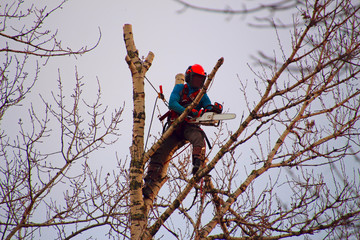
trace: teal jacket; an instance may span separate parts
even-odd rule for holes
[[[183,90],[185,85],[183,84],[176,84],[170,96],[169,103],[169,108],[170,110],[174,110],[176,113],[181,114],[185,109],[186,108],[179,103],[181,103]],[[201,108],[205,108],[211,105],[211,102],[207,94],[205,93],[201,99],[199,103],[195,108],[196,110],[200,110]],[[192,88],[188,85],[189,90],[187,95],[189,96],[195,92],[199,90],[197,89]]]

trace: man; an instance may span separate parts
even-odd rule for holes
[[[205,93],[199,103],[189,114],[188,118],[178,126],[178,127],[173,133],[153,155],[150,160],[143,190],[144,198],[152,198],[153,196],[152,186],[157,183],[161,183],[161,173],[171,151],[176,147],[181,147],[184,143],[184,141],[189,141],[192,145],[192,161],[193,165],[192,174],[196,174],[199,168],[203,164],[205,157],[205,134],[199,126],[194,124],[188,123],[189,119],[199,117],[201,113],[208,110],[212,110],[213,107],[207,94]],[[168,118],[170,124],[184,111],[186,107],[192,103],[203,86],[206,78],[206,74],[202,66],[197,64],[191,66],[186,70],[185,77],[186,84],[177,84],[172,91],[169,102],[170,114]],[[222,109],[222,105],[215,105],[218,106]]]

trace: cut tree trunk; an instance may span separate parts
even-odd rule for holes
[[[144,167],[143,155],[144,151],[144,136],[145,114],[145,102],[144,81],[144,77],[151,65],[154,57],[154,54],[150,51],[144,62],[142,61],[136,48],[133,37],[132,27],[129,23],[123,26],[124,34],[124,39],[126,46],[127,53],[126,60],[132,75],[133,85],[133,103],[134,107],[133,112],[133,127],[132,144],[130,148],[131,155],[130,172],[130,200],[131,204],[130,211],[130,217],[131,225],[130,230],[132,239],[140,239],[142,233],[146,227],[147,219],[147,215],[144,206],[144,202],[142,196],[142,183]]]

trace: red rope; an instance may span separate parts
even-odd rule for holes
[[[200,198],[203,203],[204,198],[203,189],[204,177],[201,178],[200,187]],[[205,160],[202,164],[202,168],[206,167],[205,166]]]
[[[177,157],[187,149],[191,144],[189,143],[186,147],[177,154],[176,155],[172,157],[163,164],[165,165],[166,164],[173,159]]]
[[[200,196],[202,199],[203,195],[203,186],[204,178],[202,178],[200,184]]]

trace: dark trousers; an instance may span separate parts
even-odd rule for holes
[[[163,176],[161,176],[165,163],[171,158],[170,153],[172,153],[175,148],[177,149],[183,146],[186,141],[188,141],[191,143],[193,151],[192,150],[193,163],[194,165],[194,161],[204,161],[205,155],[205,146],[204,133],[202,129],[197,125],[191,124],[184,122],[174,131],[172,135],[167,138],[163,144],[153,155],[150,159],[146,177],[145,178],[145,183],[157,182],[161,181]]]

